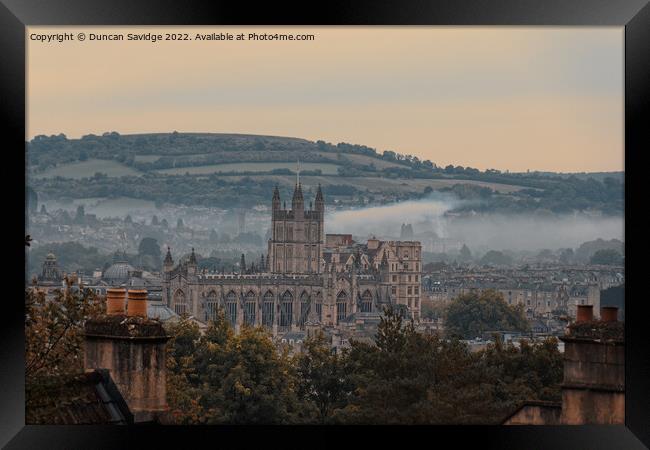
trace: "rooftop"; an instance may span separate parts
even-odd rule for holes
[[[100,369],[90,372],[60,377],[47,377],[37,380],[33,383],[29,383],[26,392],[26,422],[32,424],[55,424],[59,425],[96,424],[125,424],[132,423],[133,417],[125,401],[110,377],[108,370]]]
[[[122,315],[108,315],[95,319],[87,320],[85,327],[85,334],[88,336],[113,336],[134,338],[136,337],[163,338],[167,337],[160,320],[140,317],[130,317]]]
[[[624,331],[624,322],[617,322],[592,321],[590,322],[577,322],[570,325],[568,334],[562,338],[563,340],[580,339],[584,339],[614,342],[624,342],[625,338]]]

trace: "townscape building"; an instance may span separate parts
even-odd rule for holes
[[[319,185],[314,202],[305,207],[301,184],[296,182],[290,209],[281,203],[279,191],[276,186],[272,199],[271,237],[268,241],[268,253],[258,261],[247,264],[243,257],[236,273],[222,273],[199,271],[194,250],[188,259],[175,264],[169,248],[163,264],[162,285],[162,302],[178,314],[188,314],[201,321],[207,322],[215,317],[219,308],[223,308],[227,318],[237,331],[244,325],[265,326],[276,336],[297,333],[295,339],[300,340],[310,327],[336,329],[353,328],[363,322],[376,322],[384,306],[391,305],[401,310],[408,317],[419,321],[421,304],[421,244],[416,241],[384,241],[370,238],[365,244],[355,243],[350,235],[325,235],[325,208],[322,190]]]

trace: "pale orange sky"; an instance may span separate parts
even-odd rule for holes
[[[358,144],[417,156],[443,166],[449,164],[506,170],[599,171],[623,170],[623,28],[488,27],[29,27],[27,31],[27,137],[64,133],[71,138],[117,130],[120,134],[179,131],[264,134]],[[40,42],[29,39],[31,34],[66,33],[190,33],[274,33],[315,34],[315,41],[100,41]]]

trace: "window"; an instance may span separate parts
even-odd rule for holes
[[[184,292],[178,289],[174,296],[174,312],[179,315],[188,314],[190,312]]]
[[[256,296],[253,291],[249,291],[246,295],[245,301],[244,316],[244,322],[246,325],[253,326],[255,325],[256,315]]]
[[[396,295],[397,293],[397,291],[396,286],[392,286],[391,289],[391,293],[392,295]]]
[[[262,320],[262,325],[269,328],[273,327],[274,319],[274,297],[271,291],[268,291],[263,297]]]
[[[371,312],[372,310],[372,295],[369,290],[367,290],[363,293],[362,297],[361,306],[361,312]]]
[[[292,294],[287,290],[282,296],[280,308],[280,321],[279,326],[285,329],[291,326],[292,322],[293,306],[293,298]]]
[[[419,295],[419,286],[415,286],[414,289],[414,294]]]
[[[392,282],[397,282],[397,277],[398,276],[394,275],[392,277]]]
[[[234,291],[230,291],[226,297],[226,318],[231,325],[235,327],[237,320],[237,297]]]
[[[411,282],[412,282],[412,276],[410,275],[408,275],[408,281]]]
[[[319,321],[322,321],[322,296],[320,292],[318,292],[316,298],[316,304],[315,302],[316,308],[316,314],[318,318]]]
[[[300,300],[300,310],[299,325],[303,327],[305,323],[309,312],[309,295],[305,292],[304,291],[301,295]]]
[[[211,291],[208,295],[206,300],[205,317],[205,321],[215,320],[217,316],[218,306],[218,300],[216,291]]]
[[[412,294],[412,288],[413,287],[409,286],[407,288],[407,294],[410,295]]]
[[[337,297],[337,321],[343,321],[347,316],[347,294],[342,290]]]

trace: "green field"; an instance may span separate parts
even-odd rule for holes
[[[499,193],[510,193],[525,188],[521,186],[486,182],[471,180],[447,179],[409,179],[399,178],[395,179],[374,177],[349,177],[327,176],[301,176],[301,181],[304,186],[316,186],[320,183],[322,186],[335,185],[349,185],[361,190],[368,190],[379,193],[403,193],[415,191],[423,191],[425,187],[429,186],[435,190],[448,187],[459,184],[466,184],[490,188]],[[290,185],[294,182],[294,178],[289,175],[260,175],[259,178],[270,179],[281,185]],[[224,179],[241,179],[242,176],[232,175],[234,176],[224,176]]]
[[[386,168],[396,167],[401,168],[408,168],[408,166],[394,162],[371,157],[371,156],[356,154],[342,154],[343,158],[347,159],[355,163],[366,165],[370,165],[371,164],[379,170]],[[336,153],[321,152],[317,152],[322,156],[329,158],[336,159]]]
[[[116,161],[110,160],[94,159],[90,159],[86,161],[64,164],[58,166],[47,170],[41,173],[31,174],[37,178],[51,178],[59,176],[61,177],[77,179],[94,176],[97,171],[111,177],[117,177],[129,175],[139,176],[140,172]]]
[[[185,167],[169,169],[162,169],[155,172],[162,174],[181,175],[186,173],[193,174],[206,174],[228,172],[267,172],[276,169],[288,169],[294,171],[296,170],[296,163],[292,162],[267,162],[254,163],[233,163]],[[301,171],[314,170],[321,170],[323,174],[330,175],[336,175],[338,166],[334,164],[324,163],[300,163]]]
[[[161,158],[163,155],[148,154],[146,155],[135,155],[134,157],[134,161],[137,162],[154,162]]]

